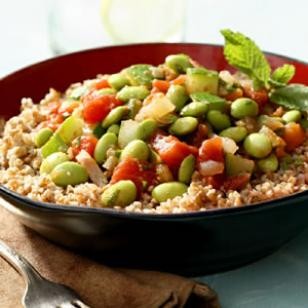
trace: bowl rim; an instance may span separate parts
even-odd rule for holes
[[[133,212],[106,208],[98,208],[88,207],[84,205],[80,206],[70,205],[62,205],[34,200],[28,197],[22,195],[0,184],[0,197],[4,195],[10,198],[23,203],[32,209],[43,211],[68,213],[75,214],[80,214],[84,213],[98,215],[96,214],[106,215],[119,218],[146,220],[168,220],[187,219],[216,218],[221,216],[230,215],[246,214],[248,212],[254,212],[277,207],[282,206],[295,199],[308,200],[308,190],[307,190],[271,200],[236,207],[209,209],[202,211],[179,213],[167,213],[163,214],[155,213]],[[124,44],[112,46],[106,46],[86,49],[49,58],[26,66],[12,72],[0,78],[0,82],[23,72],[58,60],[89,53],[89,54],[108,49],[120,49],[128,47],[157,46],[197,46],[223,48],[223,45],[219,44],[189,42],[171,43],[152,42],[150,43],[144,43]],[[291,57],[267,51],[263,51],[266,56],[273,56],[285,59],[287,61],[296,62],[301,64],[308,65],[308,62]]]
[[[143,220],[170,220],[193,219],[216,218],[227,215],[229,216],[236,215],[240,215],[274,208],[283,206],[295,201],[296,199],[304,201],[308,201],[308,190],[307,190],[271,200],[250,204],[235,207],[207,209],[208,210],[201,211],[178,213],[149,213],[118,210],[111,208],[102,208],[88,207],[84,205],[77,206],[73,205],[62,205],[40,201],[36,201],[26,196],[24,196],[0,184],[0,198],[3,198],[3,195],[27,205],[31,209],[38,210],[44,212],[61,212],[67,214],[84,214],[82,213],[97,215],[97,214],[120,218]]]
[[[62,55],[58,55],[54,57],[50,57],[41,61],[35,62],[35,63],[24,66],[19,69],[13,71],[1,77],[0,78],[0,82],[8,78],[14,77],[13,75],[21,73],[26,70],[35,68],[45,64],[47,64],[59,59],[63,59],[71,57],[89,53],[98,52],[102,50],[115,49],[119,49],[129,47],[155,46],[180,46],[180,45],[189,47],[190,46],[200,46],[207,47],[223,48],[223,44],[209,43],[185,42],[174,42],[170,43],[164,42],[150,42],[148,43],[139,43],[123,44],[108,46],[104,46],[80,50],[68,53]],[[265,55],[279,57],[292,62],[297,62],[301,64],[308,65],[308,61],[302,60],[288,56],[283,55],[278,53],[267,51],[261,50]]]

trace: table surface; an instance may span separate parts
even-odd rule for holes
[[[308,27],[303,27],[302,23],[306,16],[308,4],[305,0],[293,0],[291,10],[288,1],[280,0],[267,1],[263,0],[250,2],[242,0],[235,0],[236,3],[225,0],[218,1],[212,0],[192,0],[187,3],[186,41],[222,43],[218,35],[219,29],[228,27],[242,31],[256,40],[264,50],[275,52],[308,61]],[[210,284],[219,294],[223,307],[237,308],[242,307],[278,307],[282,308],[299,307],[308,307],[308,229],[274,254],[255,263],[233,271],[198,278]],[[19,68],[52,56],[48,41],[46,17],[46,5],[52,1],[30,0],[13,0],[7,1],[1,0],[0,5],[0,34],[1,40],[0,57],[0,77]],[[232,9],[233,15],[228,14]],[[251,11],[255,14],[247,14]],[[236,14],[242,14],[237,18]],[[242,6],[246,9],[241,11]]]

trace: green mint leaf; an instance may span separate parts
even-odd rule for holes
[[[267,87],[270,76],[271,70],[270,66],[260,48],[249,38],[238,32],[234,32],[228,29],[226,29],[221,31],[221,32],[225,39],[224,54],[226,59],[230,65],[236,68],[246,74],[254,80],[254,84]]]
[[[287,84],[279,82],[274,80],[270,78],[269,80],[269,84],[270,84],[272,88],[280,88],[285,86]]]
[[[302,111],[308,111],[308,87],[304,85],[298,84],[291,84],[274,90],[270,95],[270,100],[275,103],[289,109],[296,109]]]
[[[272,74],[272,75],[271,79],[276,82],[284,84],[287,84],[293,77],[295,73],[295,67],[292,65],[288,64],[284,64],[283,66],[277,68]]]

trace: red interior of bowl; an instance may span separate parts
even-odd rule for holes
[[[63,91],[72,83],[82,81],[89,78],[93,78],[100,73],[114,73],[129,65],[137,63],[148,63],[156,65],[163,62],[167,55],[177,53],[184,53],[188,54],[193,58],[208,68],[217,70],[230,69],[225,60],[223,54],[222,46],[182,43],[169,44],[161,43],[156,43],[152,44],[143,44],[102,48],[75,53],[55,58],[30,66],[1,79],[0,80],[1,106],[1,115],[7,118],[19,113],[19,104],[22,97],[31,97],[36,102],[43,98],[48,91],[50,87]],[[293,80],[293,82],[308,84],[308,65],[299,61],[272,54],[268,54],[268,58],[273,68],[277,67],[285,63],[290,63],[296,66],[296,75]]]

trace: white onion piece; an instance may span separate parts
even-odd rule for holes
[[[158,122],[163,122],[163,120],[166,116],[171,114],[175,109],[175,105],[162,93],[156,93],[147,97],[143,103],[143,106],[139,111],[135,118],[137,121],[141,121],[148,118],[152,118]]]
[[[230,138],[226,137],[220,137],[222,138],[223,148],[224,152],[227,153],[234,154],[238,149],[238,147],[234,140]]]
[[[271,142],[273,147],[275,147],[282,146],[282,147],[286,145],[285,141],[275,133],[275,132],[265,125],[263,125],[259,131],[259,133],[261,133],[265,135],[269,138]]]
[[[199,172],[200,172],[202,176],[210,176],[223,173],[224,169],[224,164],[221,162],[214,161],[212,160],[207,160],[209,161],[201,162],[199,164]]]
[[[102,171],[96,162],[91,156],[89,153],[84,150],[81,150],[79,154],[76,156],[76,160],[86,169],[89,176],[93,183],[95,183],[97,186],[102,187],[104,183],[103,182],[103,173]]]
[[[234,85],[232,84],[236,83],[236,79],[234,77],[229,71],[225,70],[219,72],[219,78],[223,80],[226,83],[230,85]]]

